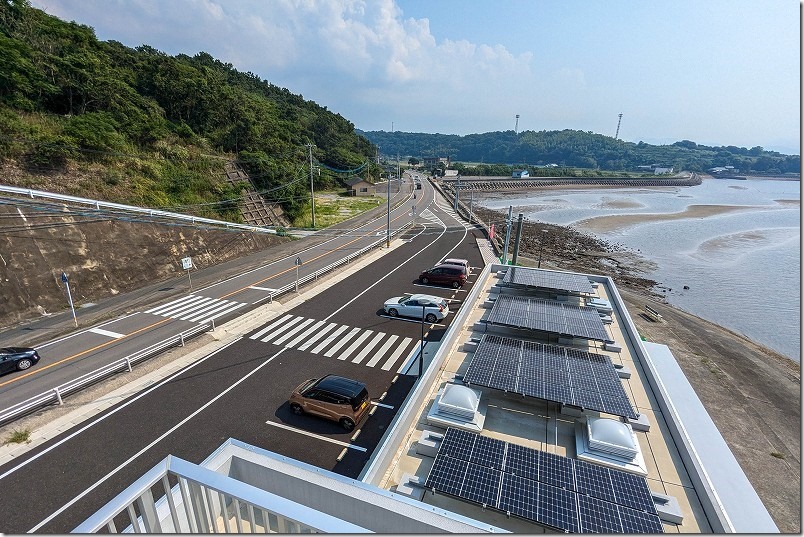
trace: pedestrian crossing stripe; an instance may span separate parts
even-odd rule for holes
[[[165,304],[149,309],[144,313],[193,322],[206,323],[229,313],[246,305],[245,303],[190,294],[186,296]]]
[[[286,314],[274,320],[250,336],[249,339],[300,350],[356,364],[363,364],[368,367],[378,367],[389,372],[399,360],[410,353],[413,347],[414,339],[388,333],[344,325]],[[397,372],[401,372],[405,362],[403,359]]]

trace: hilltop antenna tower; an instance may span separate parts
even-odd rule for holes
[[[515,130],[515,134],[519,133],[518,132],[518,122],[520,115],[518,114],[516,114],[515,119],[516,117]]]
[[[615,136],[615,140],[619,138],[618,137],[622,116],[624,114],[620,113],[618,116],[618,122]]]

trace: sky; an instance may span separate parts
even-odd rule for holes
[[[761,147],[787,154],[800,154],[801,106],[801,9],[797,0],[383,0],[34,0],[30,4],[60,18],[93,27],[99,40],[115,40],[133,48],[145,43],[170,55],[205,52],[243,72],[249,72],[344,116],[360,130],[400,131],[462,135],[504,130],[583,130],[615,137],[620,113],[619,139],[663,145],[684,139],[711,146]]]

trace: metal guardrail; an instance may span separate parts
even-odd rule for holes
[[[63,397],[78,391],[105,378],[123,370],[132,371],[133,365],[153,356],[178,343],[183,347],[186,340],[205,331],[211,327],[214,331],[214,324],[204,324],[189,329],[123,358],[99,368],[35,396],[0,411],[0,425],[45,406],[56,403],[63,404]]]
[[[44,191],[0,185],[0,192],[4,192],[29,197],[55,200],[90,206],[98,210],[102,208],[120,210],[147,215],[152,217],[169,218],[184,221],[193,224],[207,224],[225,227],[231,229],[240,229],[255,232],[276,234],[276,230],[268,228],[235,223],[165,211],[83,198]]]
[[[186,340],[204,331],[210,327],[214,332],[214,321],[210,324],[205,324],[194,327],[121,359],[55,387],[47,391],[0,411],[0,424],[4,424],[42,407],[56,403],[63,404],[63,397],[80,390],[96,382],[123,370],[132,371],[132,365],[153,356],[178,343],[182,346]],[[278,289],[269,296],[270,300],[278,296],[295,289],[299,286],[318,279],[321,275],[331,271],[339,266],[346,264],[386,241],[384,236],[370,244],[316,271]],[[396,235],[408,227],[409,223],[394,230],[391,234]]]

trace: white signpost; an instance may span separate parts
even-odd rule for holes
[[[69,281],[67,276],[65,272],[61,272],[61,282],[65,283],[69,302],[71,308],[75,326],[77,329],[78,325],[76,315],[69,285]]]
[[[191,257],[187,257],[181,259],[183,269],[187,270],[188,278],[189,282],[190,290],[192,290],[192,283],[190,273],[190,269],[193,268],[193,263]]]
[[[299,289],[298,285],[299,281],[299,268],[302,264],[302,261],[300,257],[297,257],[295,261],[296,275],[296,280],[295,289],[297,293]]]

